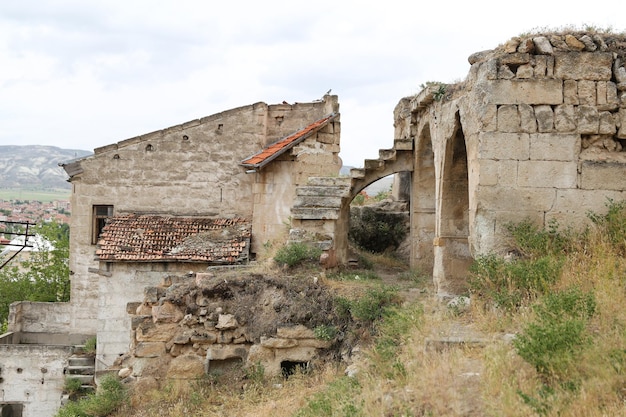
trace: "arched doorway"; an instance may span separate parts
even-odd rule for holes
[[[469,248],[469,195],[468,162],[465,140],[458,113],[456,113],[456,122],[452,136],[445,142],[440,189],[440,202],[434,247],[435,263],[433,271],[433,278],[439,295],[458,294],[466,289],[466,275],[472,260]]]

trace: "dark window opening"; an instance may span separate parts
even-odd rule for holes
[[[92,236],[91,243],[96,245],[103,228],[106,224],[107,219],[113,216],[113,205],[93,205],[93,215]]]
[[[23,417],[23,405],[14,403],[11,404],[7,403],[0,403],[0,417]]]
[[[281,370],[282,376],[286,379],[295,374],[296,372],[305,373],[309,370],[309,362],[289,361],[281,361]]]

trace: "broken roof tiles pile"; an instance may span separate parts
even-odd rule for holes
[[[100,261],[162,262],[168,261],[189,262],[204,262],[214,264],[228,264],[244,262],[248,259],[251,230],[250,222],[244,219],[215,219],[196,217],[177,217],[149,215],[123,214],[109,218],[100,236],[96,255]]]

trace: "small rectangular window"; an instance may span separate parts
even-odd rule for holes
[[[113,205],[93,205],[93,213],[92,236],[91,243],[96,244],[108,218],[113,216]]]

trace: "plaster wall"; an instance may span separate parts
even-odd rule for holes
[[[71,355],[72,347],[66,346],[0,344],[0,404],[7,403],[23,404],[23,417],[52,417],[60,407],[63,387],[65,382],[64,369],[67,365],[67,358]]]

